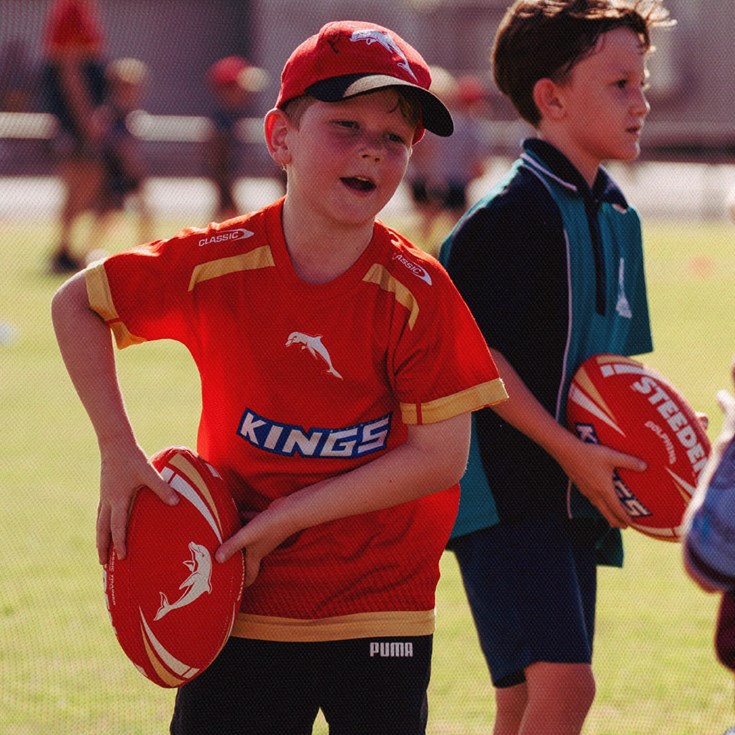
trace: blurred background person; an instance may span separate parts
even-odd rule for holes
[[[95,111],[95,124],[99,139],[99,153],[102,166],[102,177],[94,204],[95,218],[90,233],[86,257],[95,259],[103,254],[100,250],[117,215],[125,209],[127,202],[135,205],[138,218],[137,242],[146,242],[152,239],[152,227],[150,210],[147,202],[145,188],[147,169],[139,141],[130,130],[132,115],[139,109],[149,71],[145,63],[135,58],[121,58],[110,63],[106,69],[107,101]]]
[[[244,115],[253,94],[265,88],[269,82],[266,71],[250,64],[245,58],[233,55],[221,58],[209,68],[207,79],[214,103],[211,114],[211,131],[205,143],[205,159],[208,177],[216,189],[216,203],[213,218],[218,221],[225,220],[240,214],[242,210],[236,200],[235,188],[242,150],[242,146],[238,133],[238,124]]]
[[[56,0],[52,4],[46,22],[44,45],[45,60],[42,79],[46,110],[55,116],[58,124],[57,131],[51,145],[58,176],[63,187],[63,198],[59,218],[58,241],[50,257],[50,270],[55,273],[75,272],[85,265],[86,252],[74,252],[72,246],[73,228],[79,216],[91,209],[96,198],[102,178],[102,167],[99,152],[99,136],[95,126],[94,110],[103,102],[106,88],[103,52],[104,36],[93,0]]]
[[[31,110],[32,91],[34,87],[35,77],[35,70],[28,51],[26,43],[20,38],[10,38],[0,50],[0,110],[11,112],[26,112]]]
[[[489,109],[487,92],[479,79],[471,75],[455,78],[448,70],[434,65],[431,69],[432,77],[432,91],[450,108],[455,124],[453,135],[445,139],[432,136],[431,140],[424,139],[415,147],[409,166],[409,184],[414,208],[418,218],[418,239],[428,251],[435,253],[440,242],[468,207],[468,188],[470,183],[484,174],[489,153],[489,142],[485,133],[483,119]],[[440,220],[442,232],[436,233],[435,228]]]

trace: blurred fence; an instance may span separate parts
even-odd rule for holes
[[[732,216],[730,208],[735,206],[735,149],[731,151],[727,131],[704,127],[687,131],[683,125],[670,124],[664,129],[650,131],[647,125],[643,159],[635,164],[612,163],[609,167],[627,195],[644,216],[709,219]],[[140,140],[150,168],[152,197],[161,209],[208,208],[214,195],[203,177],[202,143],[211,130],[209,118],[201,116],[154,115],[139,110],[130,117],[131,129]],[[48,212],[58,205],[59,190],[54,178],[49,146],[56,129],[55,119],[49,114],[0,112],[0,216],[11,216],[22,211]],[[280,194],[282,186],[282,176],[268,155],[263,139],[262,117],[241,119],[236,131],[244,149],[240,157],[239,190],[250,209]],[[471,198],[477,198],[494,183],[517,152],[521,140],[530,133],[528,126],[521,122],[490,120],[484,126],[490,152],[488,173],[472,187]],[[390,205],[394,210],[408,211],[412,203],[403,186]],[[33,176],[32,192],[16,182]],[[658,146],[649,146],[649,136],[660,141]]]
[[[131,131],[141,142],[143,154],[147,161],[152,175],[175,176],[192,176],[204,174],[201,145],[211,132],[212,122],[205,116],[153,115],[139,109],[130,115],[129,124]],[[0,176],[36,175],[52,172],[52,163],[49,144],[55,134],[57,125],[54,116],[47,113],[25,112],[0,112]],[[237,127],[237,135],[243,147],[241,159],[242,175],[258,176],[274,175],[276,171],[264,145],[262,129],[262,118],[242,118]]]

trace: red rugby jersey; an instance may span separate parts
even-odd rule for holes
[[[437,422],[502,400],[507,396],[484,340],[461,297],[438,262],[378,222],[370,246],[347,272],[327,284],[305,284],[293,271],[281,227],[282,200],[258,212],[205,229],[186,230],[171,238],[115,255],[86,272],[90,305],[110,325],[119,347],[165,337],[185,344],[196,362],[202,382],[202,407],[197,450],[223,474],[243,511],[264,510],[273,499],[361,465],[406,441],[407,425]],[[266,556],[255,584],[246,589],[235,635],[272,640],[328,640],[380,635],[418,635],[433,632],[435,588],[439,577],[439,561],[457,512],[458,486],[381,511],[329,522],[300,532],[295,542]]]

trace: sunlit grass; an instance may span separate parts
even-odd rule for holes
[[[49,300],[61,279],[45,274],[45,260],[53,237],[52,222],[0,222],[0,322],[12,323],[17,331],[16,341],[0,346],[0,406],[3,460],[0,464],[0,731],[5,735],[51,733],[147,735],[166,732],[174,695],[145,680],[121,653],[106,615],[93,539],[98,474],[95,438],[64,370],[54,342],[49,317]],[[627,563],[623,570],[601,570],[596,665],[599,693],[585,729],[586,735],[719,735],[734,722],[732,677],[713,659],[712,638],[716,599],[700,592],[683,576],[678,547],[627,532]],[[732,320],[735,285],[735,228],[725,223],[656,223],[646,227],[648,273],[656,350],[648,361],[670,377],[698,409],[712,414],[714,429],[720,425],[713,392],[728,384],[728,363],[735,348]],[[453,557],[446,555],[438,595],[438,624],[430,699],[430,735],[487,735],[491,730],[493,706],[491,688]],[[193,444],[199,404],[197,375],[185,351],[175,345],[157,344],[126,350],[118,358],[129,409],[143,446],[151,452],[170,443]],[[171,233],[187,222],[159,222],[159,234]],[[119,242],[129,244],[129,230],[122,229]],[[314,732],[327,733],[321,720]]]

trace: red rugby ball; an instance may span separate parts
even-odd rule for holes
[[[710,453],[710,443],[703,427],[690,405],[669,380],[649,367],[631,358],[610,354],[597,354],[584,361],[572,379],[567,404],[567,423],[583,441],[602,444],[642,459],[648,464],[644,472],[619,469],[614,478],[617,493],[630,518],[630,526],[651,537],[673,541],[679,540],[683,533],[683,516]]]
[[[178,687],[194,679],[215,659],[230,635],[240,603],[244,581],[244,560],[242,554],[236,554],[224,564],[216,562],[213,555],[221,543],[241,527],[237,509],[224,481],[213,467],[188,448],[173,447],[162,450],[152,457],[152,463],[180,497],[178,505],[168,506],[149,489],[140,489],[133,503],[127,531],[127,557],[120,560],[112,546],[104,570],[105,596],[113,627],[123,651],[144,675],[162,687]]]

